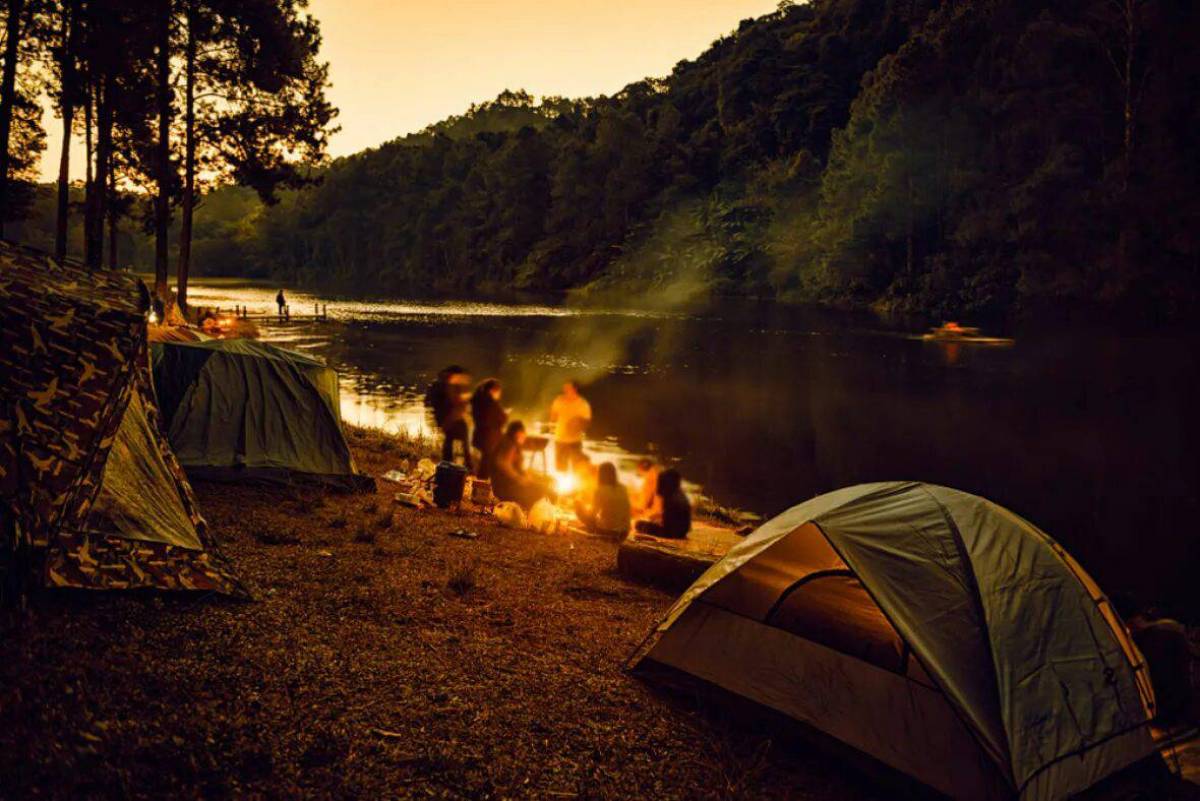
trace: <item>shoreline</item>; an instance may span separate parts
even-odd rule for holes
[[[377,492],[362,494],[196,482],[198,499],[227,559],[256,595],[254,601],[155,593],[42,593],[0,639],[0,772],[14,797],[54,787],[45,797],[124,796],[504,797],[691,798],[710,796],[781,797],[805,786],[813,799],[886,799],[848,767],[783,747],[764,734],[730,727],[626,674],[623,663],[674,600],[672,595],[620,580],[615,569],[616,545],[596,538],[509,530],[483,517],[392,507],[393,484],[380,480]],[[419,453],[409,441],[353,428],[347,436],[360,469],[374,476]],[[448,535],[463,525],[480,534],[474,541]]]

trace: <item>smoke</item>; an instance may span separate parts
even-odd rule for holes
[[[722,249],[707,232],[699,201],[679,206],[661,215],[649,232],[613,262],[602,278],[570,294],[567,303],[579,313],[559,319],[549,338],[546,354],[522,371],[523,396],[534,408],[543,409],[560,389],[562,381],[571,377],[586,385],[609,375],[636,369],[630,363],[630,343],[650,343],[650,362],[659,362],[673,356],[677,326],[663,326],[662,321],[695,315],[707,309]]]

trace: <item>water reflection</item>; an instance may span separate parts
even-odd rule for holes
[[[822,491],[864,481],[912,478],[941,483],[992,498],[1034,521],[1067,545],[1110,591],[1126,590],[1196,605],[1189,578],[1200,563],[1194,526],[1197,504],[1195,336],[1133,338],[1073,331],[1019,333],[1015,347],[995,348],[921,341],[912,331],[882,329],[872,318],[752,305],[733,305],[701,314],[566,309],[547,305],[368,301],[297,294],[289,293],[295,311],[304,304],[328,303],[331,324],[262,324],[265,338],[323,356],[343,374],[343,414],[349,421],[391,430],[429,431],[421,401],[425,387],[443,365],[460,362],[478,379],[495,375],[505,383],[505,399],[526,422],[545,420],[548,403],[566,377],[582,377],[596,414],[590,448],[595,458],[614,458],[628,475],[635,454],[654,453],[672,461],[718,502],[770,515]],[[275,287],[200,283],[190,293],[197,303],[271,311]]]

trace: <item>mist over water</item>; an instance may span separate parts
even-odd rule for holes
[[[505,383],[504,403],[529,424],[545,420],[549,401],[566,378],[580,377],[595,411],[591,451],[628,469],[637,454],[652,453],[679,466],[686,477],[716,502],[771,516],[820,492],[864,481],[917,478],[990,497],[1035,523],[1066,545],[1110,593],[1125,592],[1198,610],[1191,579],[1200,563],[1197,531],[1197,392],[1195,335],[1139,337],[1080,331],[1017,332],[1014,348],[947,347],[883,325],[872,317],[754,304],[702,304],[699,295],[638,299],[643,308],[623,311],[612,296],[585,307],[458,302],[350,300],[288,292],[293,313],[311,312],[313,302],[328,303],[330,324],[261,324],[265,339],[323,356],[342,373],[342,415],[351,422],[391,429],[427,430],[422,394],[438,369],[454,362],[468,367],[476,380],[495,375]],[[200,282],[190,292],[195,303],[273,312],[274,286]]]

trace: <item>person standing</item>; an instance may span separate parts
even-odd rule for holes
[[[473,469],[473,459],[470,447],[467,415],[470,375],[460,366],[452,365],[442,370],[426,392],[425,405],[432,410],[435,423],[443,434],[442,461],[454,462],[454,443],[460,443],[464,454],[464,464],[468,470]]]
[[[281,288],[278,292],[275,300],[278,308],[278,315],[281,320],[285,317],[286,301],[283,290]]]
[[[564,385],[561,394],[553,400],[550,410],[550,419],[555,427],[555,467],[560,472],[569,470],[577,457],[583,455],[583,443],[584,435],[592,419],[592,410],[589,403],[580,393],[578,382],[569,379]]]
[[[479,384],[470,399],[471,411],[474,428],[471,442],[480,453],[480,459],[477,476],[482,479],[488,479],[491,457],[503,436],[504,428],[509,415],[500,404],[502,393],[502,385],[498,379],[489,378]]]

